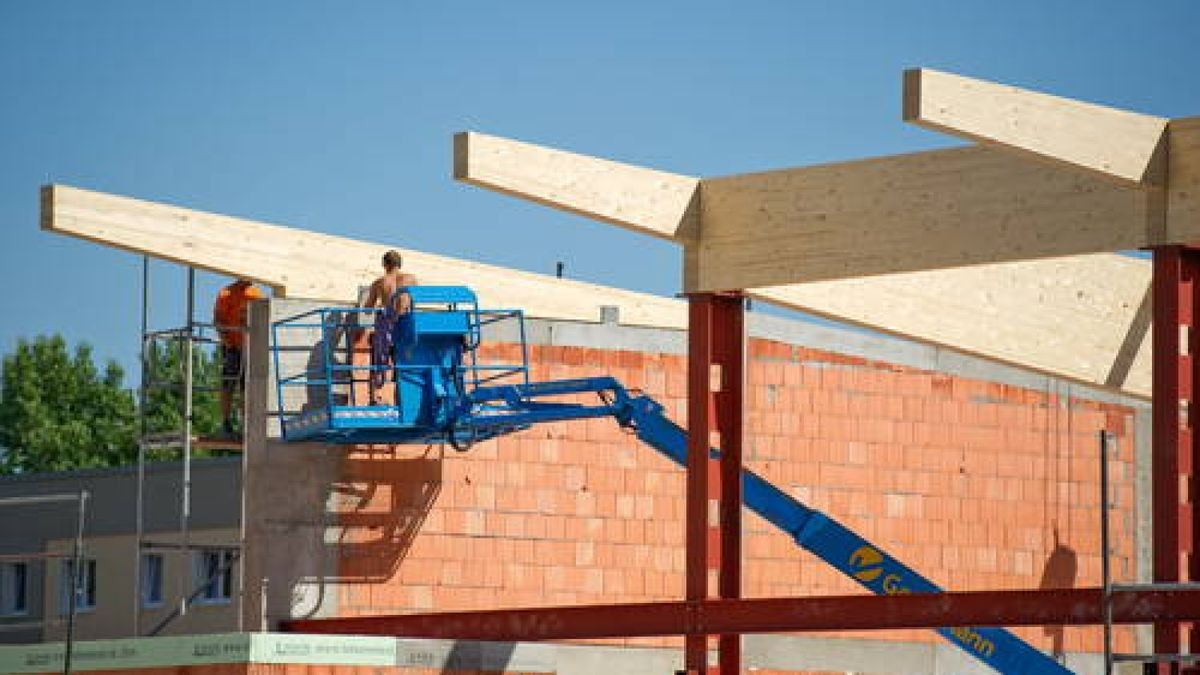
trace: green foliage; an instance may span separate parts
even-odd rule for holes
[[[152,384],[147,395],[147,424],[149,433],[180,431],[183,427],[183,399],[181,385],[185,379],[184,342],[175,340],[164,342],[152,342],[147,355]],[[211,349],[202,349],[198,344],[193,352],[193,435],[211,435],[221,428],[218,393],[220,382],[220,362]]]
[[[5,356],[0,374],[0,474],[4,474],[125,465],[136,461],[139,422],[134,394],[123,387],[123,370],[111,359],[101,371],[95,364],[90,346],[80,343],[71,355],[61,335],[20,341],[15,351]],[[147,432],[182,432],[183,343],[176,341],[163,344],[155,344],[147,351],[152,381],[159,385],[151,388],[146,398]],[[219,363],[211,352],[197,348],[194,352],[193,434],[209,435],[221,427],[218,401]],[[177,458],[178,450],[162,450],[151,453],[150,460]]]
[[[86,343],[77,346],[73,355],[69,353],[65,342],[59,335],[19,341],[15,352],[4,357],[0,401],[0,444],[4,449],[0,462],[0,472],[10,473],[106,466],[126,463],[136,456],[135,426],[136,412],[134,397],[121,386],[123,371],[115,362],[109,360],[101,374],[93,360],[91,349]]]

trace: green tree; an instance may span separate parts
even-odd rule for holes
[[[0,474],[5,474],[126,465],[136,461],[140,428],[135,395],[123,387],[123,371],[115,361],[107,361],[102,372],[94,361],[90,345],[80,343],[71,355],[63,338],[58,335],[19,341],[15,351],[4,357],[0,380]],[[148,433],[183,432],[183,345],[182,341],[153,342],[147,352],[151,386],[146,397],[146,423]],[[193,351],[193,435],[210,435],[221,427],[217,390],[220,380],[219,365],[210,350],[198,348]],[[178,448],[150,451],[149,460],[177,459]],[[200,451],[195,456],[210,454]]]
[[[184,344],[181,340],[153,341],[146,354],[152,385],[147,394],[147,424],[149,433],[183,431],[183,405],[182,384],[185,380]],[[193,350],[193,435],[205,436],[216,433],[221,427],[218,393],[220,382],[220,366],[212,351],[197,345]]]
[[[0,473],[16,473],[118,465],[129,462],[136,456],[135,401],[132,393],[122,388],[123,371],[115,361],[107,361],[102,372],[94,362],[90,345],[80,343],[71,355],[62,337],[58,335],[19,341],[16,351],[4,357],[0,388]]]

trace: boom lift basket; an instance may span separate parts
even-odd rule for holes
[[[454,443],[456,421],[469,394],[482,387],[500,384],[529,384],[528,362],[523,311],[479,309],[475,293],[462,286],[412,286],[397,291],[408,295],[411,309],[398,315],[392,327],[389,353],[391,362],[384,362],[372,335],[382,309],[322,307],[272,322],[271,347],[282,436],[286,440],[353,444],[358,443],[419,444]],[[514,363],[499,363],[481,358],[478,348],[485,335],[501,333],[520,345],[520,359]],[[472,428],[471,437],[480,441],[478,431]]]

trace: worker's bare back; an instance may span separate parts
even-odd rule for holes
[[[397,269],[387,271],[373,282],[365,306],[369,307],[384,307],[389,301],[396,302],[396,311],[405,311],[407,307],[407,296],[396,298],[396,291],[400,288],[417,284],[415,275],[402,272]]]

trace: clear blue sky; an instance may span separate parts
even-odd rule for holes
[[[53,181],[542,272],[564,259],[570,276],[663,294],[678,290],[678,252],[666,244],[451,181],[451,133],[468,128],[695,175],[716,175],[941,147],[954,141],[900,123],[900,73],[905,66],[928,66],[1166,116],[1200,115],[1200,2],[965,0],[930,2],[351,2],[60,2],[3,0],[0,17],[0,350],[10,351],[19,336],[60,332],[132,367],[137,349],[141,258],[37,230],[37,186]],[[182,323],[182,269],[156,264],[153,324],[170,327]],[[218,278],[204,274],[200,302],[205,314]]]

